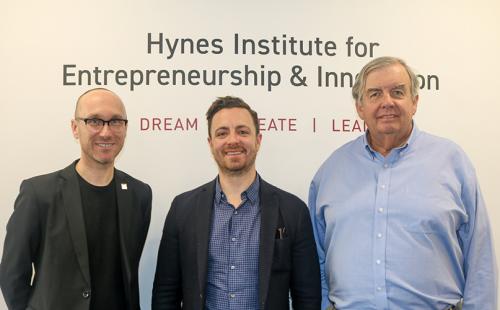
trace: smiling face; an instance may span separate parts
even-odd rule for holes
[[[413,116],[416,112],[418,100],[418,95],[412,98],[410,87],[410,78],[404,67],[399,64],[394,64],[374,70],[367,75],[365,87],[361,101],[356,103],[356,106],[359,117],[366,122],[371,140],[377,143],[378,141],[391,140],[394,148],[404,143],[410,134],[412,129],[412,120]]]
[[[210,137],[208,139],[209,145],[213,156],[219,168],[219,173],[227,175],[243,175],[247,173],[253,173],[255,170],[255,162],[262,138],[261,134],[256,134],[256,129],[250,114],[245,108],[226,108],[217,112],[213,117],[211,125]]]
[[[107,166],[113,166],[116,157],[123,147],[126,134],[127,127],[111,129],[109,125],[105,125],[97,131],[90,126],[86,125],[82,119],[91,118],[98,118],[103,120],[118,119],[126,119],[126,114],[124,106],[120,98],[110,91],[99,89],[88,92],[83,95],[79,100],[75,114],[75,119],[72,120],[71,125],[74,137],[79,140],[81,148],[81,153],[80,164],[86,167]]]

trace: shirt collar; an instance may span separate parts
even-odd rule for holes
[[[394,150],[395,150],[401,155],[413,146],[415,142],[417,136],[419,135],[420,131],[414,120],[412,120],[412,130],[410,135],[407,141],[400,146],[393,149]],[[372,158],[373,159],[375,158],[377,153],[370,145],[368,141],[369,139],[369,130],[367,130],[363,137],[362,141],[364,146],[366,150]]]
[[[246,190],[241,193],[241,196],[242,200],[248,199],[252,204],[258,201],[259,196],[260,184],[260,176],[257,172],[255,179],[254,180]],[[215,190],[215,203],[219,205],[221,200],[224,196],[224,200],[226,200],[224,192],[222,190],[219,179],[219,175],[216,179]]]

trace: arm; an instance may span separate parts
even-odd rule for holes
[[[35,262],[39,246],[41,233],[40,218],[35,192],[32,184],[28,181],[24,181],[21,185],[20,192],[14,204],[14,211],[7,225],[7,232],[4,244],[4,248],[2,260],[0,267],[0,284],[7,305],[10,310],[26,309],[31,291],[32,263]]]
[[[317,192],[316,184],[313,181],[310,186],[308,202],[309,206],[310,217],[312,222],[312,227],[316,244],[319,262],[321,279],[322,300],[321,305],[321,309],[326,309],[330,304],[328,297],[329,290],[328,283],[326,279],[325,268],[325,263],[326,255],[324,245],[325,231],[325,227],[326,227],[324,218],[323,213],[318,211],[318,206],[316,206]]]
[[[293,308],[298,310],[307,309],[315,310],[320,308],[321,302],[321,287],[319,265],[310,218],[308,212],[307,207],[301,202],[298,218],[298,226],[295,240],[292,249],[292,260],[293,264],[292,268],[291,293]]]
[[[152,303],[152,310],[177,309],[181,309],[182,297],[182,278],[180,258],[179,239],[176,215],[176,200],[175,198],[166,218],[158,254],[158,259],[153,288]]]
[[[458,235],[461,242],[464,259],[465,286],[464,289],[464,310],[480,309],[485,310],[493,310],[497,309],[497,294],[498,290],[496,261],[491,230],[487,214],[486,207],[474,174],[472,170],[471,175],[467,176],[463,188],[462,197],[462,201],[468,213],[469,219],[467,224],[462,225],[458,231]]]

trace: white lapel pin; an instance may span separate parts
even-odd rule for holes
[[[127,184],[125,183],[121,183],[121,189],[123,190],[127,190],[128,188],[127,189]]]

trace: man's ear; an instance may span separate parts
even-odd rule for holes
[[[72,119],[71,122],[71,127],[72,133],[75,139],[79,139],[79,134],[78,130],[77,121],[74,119]]]
[[[419,94],[418,96],[417,94],[413,100],[413,109],[412,113],[413,111],[412,115],[415,115],[417,110],[419,98]]]

